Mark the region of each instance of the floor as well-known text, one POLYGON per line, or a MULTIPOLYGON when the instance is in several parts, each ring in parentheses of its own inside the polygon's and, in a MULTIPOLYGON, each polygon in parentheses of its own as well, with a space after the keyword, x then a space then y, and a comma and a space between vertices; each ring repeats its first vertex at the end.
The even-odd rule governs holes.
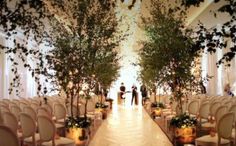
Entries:
POLYGON ((123 105, 113 106, 113 110, 109 113, 108 118, 104 121, 103 122, 94 136, 89 145, 90 146, 173 146, 172 144, 167 137, 162 131, 158 125, 154 122, 142 107, 143 106, 132 106, 125 104, 127 105, 123 105))

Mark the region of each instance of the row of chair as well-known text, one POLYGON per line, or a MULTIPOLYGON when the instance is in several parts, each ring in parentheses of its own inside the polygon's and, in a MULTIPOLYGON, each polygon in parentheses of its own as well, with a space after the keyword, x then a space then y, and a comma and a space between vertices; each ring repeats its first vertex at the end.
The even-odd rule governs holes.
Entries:
MULTIPOLYGON (((37 98, 31 99, 15 99, 11 100, 7 99, 0 100, 0 125, 3 125, 11 129, 19 139, 23 142, 27 143, 31 142, 34 144, 41 143, 45 142, 49 140, 48 138, 44 138, 43 135, 48 136, 48 131, 54 131, 56 129, 64 127, 64 123, 67 116, 71 116, 71 109, 74 116, 84 116, 85 112, 85 102, 79 102, 79 104, 75 101, 73 101, 73 106, 71 107, 69 102, 65 102, 68 100, 62 97, 55 96, 53 97, 47 97, 47 102, 45 103, 43 99, 37 98), (52 124, 46 124, 52 126, 45 128, 45 126, 45 121, 52 124), (80 108, 80 115, 77 115, 78 107, 80 108), (39 132, 39 134, 31 134, 36 132, 35 127, 39 132), (40 122, 44 127, 40 128, 40 122), (18 132, 22 130, 23 133, 18 132), (30 122, 36 125, 30 124, 30 122), (23 124, 27 122, 28 124, 23 124), (40 129, 45 129, 41 131, 40 129), (41 135, 39 139, 40 132, 41 135), (40 119, 44 118, 44 120, 40 119)), ((96 112, 95 107, 96 101, 98 101, 97 96, 87 102, 87 116, 92 118, 94 127, 96 119, 100 120, 102 116, 100 112, 96 112)), ((69 141, 64 138, 55 139, 53 135, 50 140, 52 140, 52 145, 60 144, 64 141, 69 141)), ((0 140, 0 141, 4 143, 5 139, 0 140)), ((2 128, 5 129, 7 128, 2 128)), ((49 134, 52 135, 54 134, 49 134)))

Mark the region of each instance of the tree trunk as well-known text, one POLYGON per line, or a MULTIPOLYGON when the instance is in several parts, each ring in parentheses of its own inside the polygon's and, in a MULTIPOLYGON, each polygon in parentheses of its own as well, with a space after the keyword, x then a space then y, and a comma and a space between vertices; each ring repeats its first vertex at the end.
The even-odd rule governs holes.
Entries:
POLYGON ((156 89, 154 89, 154 102, 156 103, 157 102, 156 95, 156 89))
POLYGON ((71 98, 70 96, 71 100, 71 106, 70 104, 71 108, 70 106, 71 110, 71 117, 73 117, 73 93, 70 94, 71 98))
POLYGON ((86 99, 85 106, 85 114, 84 112, 85 121, 87 121, 87 107, 88 99, 86 99))

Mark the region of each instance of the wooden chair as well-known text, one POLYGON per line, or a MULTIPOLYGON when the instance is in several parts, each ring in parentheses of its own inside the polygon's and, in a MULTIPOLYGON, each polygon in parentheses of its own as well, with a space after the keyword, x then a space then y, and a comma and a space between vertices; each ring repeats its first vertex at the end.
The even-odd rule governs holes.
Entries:
POLYGON ((26 113, 21 113, 19 117, 20 119, 22 131, 22 137, 24 144, 29 144, 35 146, 36 146, 40 139, 39 134, 36 134, 36 121, 31 117, 32 116, 26 113))
POLYGON ((190 101, 190 102, 188 106, 188 111, 189 115, 197 116, 198 115, 199 107, 199 102, 197 100, 194 100, 190 101))
POLYGON ((0 146, 20 146, 20 144, 17 136, 10 128, 6 126, 0 125, 0 146))
POLYGON ((199 113, 198 118, 199 116, 199 121, 200 125, 205 122, 208 122, 208 118, 210 114, 210 109, 209 111, 210 105, 210 103, 209 102, 205 102, 201 104, 199 109, 199 113))
POLYGON ((231 112, 224 115, 219 119, 217 126, 217 134, 214 136, 208 135, 200 137, 196 139, 195 140, 195 145, 198 146, 230 146, 230 142, 233 125, 234 119, 235 118, 234 113, 231 112))
POLYGON ((39 130, 41 145, 45 145, 50 146, 48 145, 55 146, 75 146, 75 142, 73 140, 63 137, 55 138, 56 132, 56 128, 53 122, 49 117, 45 116, 38 116, 38 122, 39 130))
POLYGON ((66 109, 62 104, 58 103, 57 103, 55 104, 54 105, 54 114, 56 121, 56 122, 60 123, 64 123, 66 118, 66 109))

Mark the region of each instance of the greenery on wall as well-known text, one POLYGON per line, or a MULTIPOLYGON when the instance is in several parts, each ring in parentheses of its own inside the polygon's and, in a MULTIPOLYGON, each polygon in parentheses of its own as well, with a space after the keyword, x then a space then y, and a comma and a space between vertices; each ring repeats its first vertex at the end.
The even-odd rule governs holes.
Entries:
MULTIPOLYGON (((231 44, 229 47, 229 49, 217 63, 217 65, 224 64, 228 66, 230 66, 230 61, 235 57, 236 49, 236 34, 235 36, 236 31, 236 27, 235 23, 236 17, 235 18, 236 10, 236 1, 234 0, 224 0, 224 3, 217 11, 213 12, 212 18, 222 19, 216 15, 222 13, 227 13, 229 17, 229 20, 220 25, 216 25, 210 28, 206 28, 204 24, 200 22, 198 28, 196 32, 197 36, 196 39, 198 44, 201 49, 207 48, 207 51, 211 53, 215 53, 217 49, 226 49, 227 44, 231 44)), ((200 3, 205 1, 203 0, 184 0, 183 6, 184 4, 187 8, 191 6, 199 6, 200 3)), ((215 3, 223 2, 219 0, 214 0, 215 3)))

